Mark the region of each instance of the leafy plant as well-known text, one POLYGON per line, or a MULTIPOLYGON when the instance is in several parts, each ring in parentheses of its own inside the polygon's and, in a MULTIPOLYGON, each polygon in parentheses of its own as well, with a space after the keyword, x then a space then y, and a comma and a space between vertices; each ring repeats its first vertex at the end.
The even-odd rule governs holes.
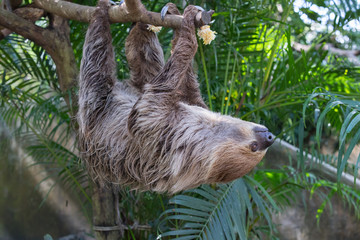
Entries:
MULTIPOLYGON (((0 60, 1 64, 7 68, 0 70, 2 80, 0 85, 1 97, 1 104, 0 113, 3 121, 14 130, 14 134, 26 149, 28 154, 34 158, 38 164, 44 164, 49 172, 49 176, 56 176, 59 181, 74 190, 85 210, 87 204, 83 204, 83 198, 90 202, 90 198, 87 192, 87 175, 84 169, 78 162, 78 157, 76 154, 76 144, 73 140, 73 133, 71 127, 71 120, 68 114, 68 110, 58 87, 53 63, 49 57, 44 51, 25 39, 18 37, 11 37, 8 42, 0 41, 0 50, 3 56, 0 60), (70 141, 75 145, 69 145, 70 141)), ((83 212, 89 217, 88 212, 83 212)))
MULTIPOLYGON (((315 111, 319 112, 319 115, 316 120, 316 140, 319 148, 320 146, 321 137, 323 127, 326 123, 330 126, 337 128, 342 127, 340 128, 339 145, 339 150, 337 158, 337 180, 340 181, 342 173, 344 172, 349 158, 356 145, 360 140, 360 102, 357 96, 345 96, 324 91, 320 89, 315 89, 315 90, 304 103, 303 111, 304 119, 306 111, 311 102, 316 106, 315 111), (320 113, 319 105, 323 105, 323 111, 320 113)), ((358 173, 360 158, 359 156, 354 169, 354 181, 355 181, 358 173)))
POLYGON ((260 217, 265 217, 270 230, 272 226, 272 221, 269 213, 270 209, 275 210, 279 209, 271 197, 267 192, 258 182, 251 178, 247 177, 232 182, 228 184, 219 185, 214 189, 207 185, 205 185, 197 189, 191 190, 170 199, 170 204, 176 207, 167 210, 162 214, 166 215, 165 221, 175 221, 176 230, 169 231, 159 235, 157 239, 167 239, 166 236, 176 236, 176 239, 236 239, 238 236, 241 239, 247 239, 256 232, 256 224, 260 217))

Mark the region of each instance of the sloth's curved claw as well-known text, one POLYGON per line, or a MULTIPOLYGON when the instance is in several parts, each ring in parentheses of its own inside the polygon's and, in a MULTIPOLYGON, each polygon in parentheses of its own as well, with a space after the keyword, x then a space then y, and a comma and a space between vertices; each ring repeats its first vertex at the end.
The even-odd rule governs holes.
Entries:
POLYGON ((196 27, 200 27, 202 26, 211 24, 212 22, 211 18, 214 13, 214 11, 212 10, 207 11, 201 8, 202 7, 195 6, 199 11, 196 16, 196 27))
POLYGON ((120 6, 121 5, 124 3, 124 0, 122 0, 119 2, 115 2, 111 0, 109 1, 112 6, 116 5, 120 6))
POLYGON ((160 15, 161 13, 161 18, 163 22, 165 17, 165 16, 167 13, 169 7, 170 6, 166 5, 162 8, 160 15))
POLYGON ((201 11, 205 11, 202 7, 195 5, 196 8, 201 11))
POLYGON ((175 15, 181 15, 181 14, 178 9, 176 5, 173 3, 170 2, 168 3, 162 8, 161 13, 161 18, 164 22, 164 19, 166 15, 166 14, 175 15))

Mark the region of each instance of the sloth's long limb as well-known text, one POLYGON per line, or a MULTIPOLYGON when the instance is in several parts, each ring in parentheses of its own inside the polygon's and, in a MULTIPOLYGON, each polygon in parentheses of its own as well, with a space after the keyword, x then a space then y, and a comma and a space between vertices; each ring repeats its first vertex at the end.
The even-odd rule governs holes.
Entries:
MULTIPOLYGON (((199 89, 199 85, 197 79, 197 75, 194 71, 192 61, 188 66, 184 66, 184 68, 187 68, 186 75, 185 79, 181 87, 182 96, 181 96, 180 100, 187 103, 191 105, 196 105, 204 108, 208 108, 207 107, 203 100, 199 89)), ((177 7, 174 3, 167 3, 161 12, 161 16, 164 18, 167 13, 173 15, 181 15, 177 7)), ((172 48, 171 52, 174 53, 176 47, 180 37, 180 33, 182 32, 181 28, 176 28, 178 29, 174 29, 174 35, 172 41, 172 48)))
POLYGON ((181 28, 175 30, 175 37, 173 41, 174 45, 172 55, 164 67, 162 71, 152 82, 154 91, 159 93, 164 92, 168 92, 173 99, 177 101, 183 101, 191 105, 196 105, 207 108, 201 97, 197 80, 192 66, 192 62, 197 50, 198 45, 195 33, 195 24, 194 20, 196 15, 199 11, 195 6, 189 6, 185 9, 183 22, 181 28))
POLYGON ((116 80, 115 74, 116 66, 112 44, 112 39, 110 31, 110 25, 108 13, 109 4, 108 1, 100 1, 94 13, 93 18, 89 26, 86 36, 83 51, 83 56, 80 69, 80 85, 79 94, 80 120, 85 122, 81 124, 91 128, 91 124, 95 124, 97 120, 91 118, 101 117, 103 111, 106 106, 111 100, 109 97, 116 80))
MULTIPOLYGON (((174 15, 181 15, 181 14, 177 7, 174 3, 169 2, 162 8, 161 13, 161 18, 164 19, 167 14, 174 15)), ((180 31, 176 31, 179 29, 174 29, 174 33, 173 38, 171 42, 172 46, 171 52, 173 52, 175 46, 179 37, 179 35, 180 31)))
MULTIPOLYGON (((133 107, 128 119, 128 126, 129 132, 136 136, 138 132, 152 130, 144 128, 143 122, 147 122, 156 111, 156 116, 154 118, 162 117, 166 118, 169 113, 173 113, 177 109, 176 105, 183 100, 186 83, 188 77, 187 73, 197 50, 197 40, 195 34, 194 18, 199 10, 195 6, 190 6, 185 9, 182 27, 178 29, 179 33, 179 37, 173 53, 159 74, 154 78, 150 82, 146 87, 144 93, 133 107), (157 112, 161 111, 160 116, 157 112)), ((162 123, 160 119, 158 123, 162 123)))
POLYGON ((163 51, 159 42, 157 35, 153 32, 148 30, 148 24, 138 22, 131 30, 126 40, 125 46, 125 50, 128 63, 130 71, 130 77, 129 84, 136 88, 141 92, 143 92, 143 88, 145 84, 150 82, 160 71, 164 65, 164 58, 163 51))

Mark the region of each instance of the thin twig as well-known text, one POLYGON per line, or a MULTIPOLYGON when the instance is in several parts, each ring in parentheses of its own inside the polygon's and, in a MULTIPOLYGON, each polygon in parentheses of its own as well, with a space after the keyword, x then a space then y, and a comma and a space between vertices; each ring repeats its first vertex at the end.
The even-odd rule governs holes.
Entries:
POLYGON ((142 225, 134 224, 130 226, 125 225, 121 224, 122 225, 112 226, 93 226, 93 230, 96 231, 121 231, 125 229, 137 230, 141 230, 146 231, 150 230, 153 228, 149 225, 142 225))

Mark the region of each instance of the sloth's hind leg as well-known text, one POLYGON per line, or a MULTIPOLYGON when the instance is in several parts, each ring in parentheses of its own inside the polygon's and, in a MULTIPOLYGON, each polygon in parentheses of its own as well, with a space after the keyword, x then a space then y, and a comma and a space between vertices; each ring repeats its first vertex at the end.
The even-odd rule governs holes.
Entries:
POLYGON ((125 50, 129 68, 130 70, 130 77, 129 84, 137 89, 141 94, 143 91, 144 85, 148 83, 160 72, 164 65, 164 58, 163 51, 159 42, 157 35, 153 32, 148 29, 148 24, 138 22, 134 25, 129 34, 126 40, 125 46, 125 50))

